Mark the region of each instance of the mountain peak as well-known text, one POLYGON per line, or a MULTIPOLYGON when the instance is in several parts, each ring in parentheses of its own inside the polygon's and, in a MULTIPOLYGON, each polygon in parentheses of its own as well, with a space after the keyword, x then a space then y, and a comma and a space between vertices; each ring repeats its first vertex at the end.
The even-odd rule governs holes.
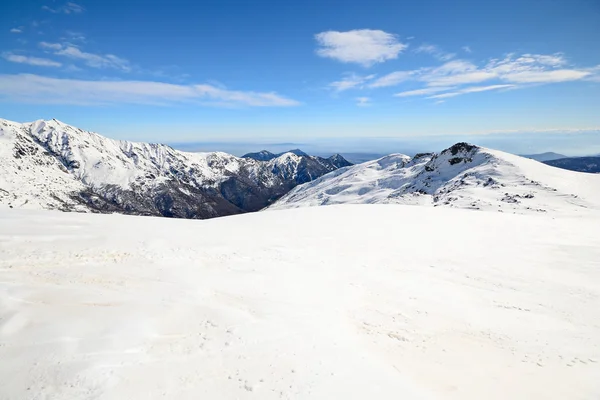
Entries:
POLYGON ((538 162, 503 152, 492 150, 462 142, 454 145, 436 154, 418 154, 412 158, 401 155, 392 155, 336 171, 307 184, 298 186, 269 208, 278 209, 350 203, 357 204, 390 203, 453 207, 517 213, 563 212, 576 213, 586 208, 600 209, 600 176, 557 170, 538 162))
POLYGON ((476 151, 480 149, 478 146, 468 143, 464 142, 459 142, 446 149, 441 152, 441 154, 445 154, 450 153, 454 156, 459 154, 460 153, 470 153, 476 151))

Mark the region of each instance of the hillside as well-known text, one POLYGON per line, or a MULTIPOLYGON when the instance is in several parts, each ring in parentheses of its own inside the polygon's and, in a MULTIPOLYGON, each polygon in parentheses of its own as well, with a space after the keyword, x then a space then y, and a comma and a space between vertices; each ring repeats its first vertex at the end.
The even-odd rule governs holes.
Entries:
POLYGON ((465 400, 600 399, 600 256, 599 215, 590 211, 578 217, 550 217, 546 215, 513 215, 427 207, 367 205, 345 205, 249 214, 201 221, 0 209, 0 399, 151 399, 368 399, 424 399, 465 400))
POLYGON ((533 160, 498 151, 483 148, 464 143, 459 143, 439 153, 418 154, 413 157, 399 154, 387 156, 377 160, 342 169, 309 183, 297 187, 269 208, 276 209, 351 203, 387 203, 453 207, 516 213, 578 213, 590 209, 600 209, 600 176, 572 172, 551 167, 533 160))
POLYGON ((21 124, 0 119, 0 206, 13 208, 54 209, 69 211, 115 212, 132 214, 190 218, 207 218, 260 210, 265 207, 297 185, 312 180, 338 168, 337 160, 325 161, 312 157, 286 153, 265 162, 236 157, 225 153, 185 153, 161 144, 138 143, 114 140, 53 120, 21 124))

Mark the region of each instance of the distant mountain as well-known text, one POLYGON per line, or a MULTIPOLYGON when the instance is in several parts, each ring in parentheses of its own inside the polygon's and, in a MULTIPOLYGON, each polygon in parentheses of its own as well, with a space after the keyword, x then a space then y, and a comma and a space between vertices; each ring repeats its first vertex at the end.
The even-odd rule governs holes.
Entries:
POLYGON ((304 152, 298 149, 294 149, 283 153, 277 154, 272 153, 266 150, 254 153, 249 153, 242 156, 242 158, 253 159, 259 161, 269 161, 279 157, 285 156, 287 154, 291 154, 300 157, 305 161, 307 165, 312 165, 312 168, 318 170, 324 168, 329 172, 339 168, 347 167, 353 165, 352 163, 348 161, 340 154, 335 154, 332 156, 327 158, 315 156, 310 156, 304 152))
POLYGON ((259 161, 269 161, 278 157, 278 155, 270 152, 266 150, 262 150, 262 151, 252 153, 248 153, 242 156, 242 158, 248 158, 253 159, 259 161))
POLYGON ((537 161, 543 162, 553 160, 564 158, 568 157, 566 156, 558 153, 550 152, 546 152, 546 153, 527 155, 521 155, 521 157, 523 157, 536 160, 537 161))
POLYGON ((115 212, 133 214, 188 218, 208 218, 261 210, 297 185, 308 182, 348 164, 345 160, 335 157, 324 159, 287 153, 265 161, 236 157, 222 152, 204 153, 185 153, 161 144, 138 143, 114 140, 53 120, 21 124, 0 119, 0 206, 54 209, 69 211, 115 212))
POLYGON ((573 171, 593 173, 600 173, 600 156, 595 157, 578 157, 564 158, 556 160, 546 161, 544 163, 552 166, 573 171))
POLYGON ((276 154, 266 150, 261 151, 252 153, 248 153, 242 156, 242 158, 247 158, 254 159, 258 161, 268 161, 283 155, 287 153, 291 153, 303 157, 309 157, 309 155, 299 149, 293 149, 291 150, 276 154))
POLYGON ((600 209, 600 176, 584 174, 552 168, 539 162, 503 152, 487 149, 464 143, 459 143, 439 153, 422 153, 411 157, 400 154, 394 154, 372 161, 342 169, 295 188, 272 205, 268 209, 281 209, 301 207, 352 203, 357 204, 387 203, 453 207, 517 213, 561 212, 577 212, 585 208, 600 209))

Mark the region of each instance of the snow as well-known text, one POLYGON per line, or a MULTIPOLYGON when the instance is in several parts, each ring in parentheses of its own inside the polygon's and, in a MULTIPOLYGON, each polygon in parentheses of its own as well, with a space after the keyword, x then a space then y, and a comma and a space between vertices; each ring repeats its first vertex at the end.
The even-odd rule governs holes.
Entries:
POLYGON ((297 187, 268 208, 282 209, 321 205, 389 203, 453 207, 526 214, 546 213, 575 214, 591 209, 600 210, 600 175, 578 173, 549 166, 533 160, 498 151, 464 144, 466 148, 457 145, 438 154, 426 154, 411 158, 405 155, 394 154, 372 161, 339 170, 297 187))
POLYGON ((600 239, 598 232, 600 212, 588 209, 575 216, 542 214, 522 215, 388 204, 384 205, 347 205, 264 212, 206 221, 0 209, 0 399, 127 399, 131 398, 212 399, 535 399, 594 399, 600 397, 600 239))

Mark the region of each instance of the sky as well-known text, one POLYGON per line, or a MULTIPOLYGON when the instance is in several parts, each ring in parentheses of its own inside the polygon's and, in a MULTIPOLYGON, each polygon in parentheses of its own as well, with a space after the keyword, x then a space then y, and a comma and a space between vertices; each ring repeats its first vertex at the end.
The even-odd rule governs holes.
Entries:
POLYGON ((574 154, 600 153, 600 2, 596 0, 406 0, 284 1, 280 0, 116 1, 3 0, 0 17, 0 118, 23 122, 52 118, 117 139, 174 143, 244 143, 253 144, 286 143, 349 148, 353 151, 397 150, 391 144, 410 143, 419 148, 466 139, 517 152, 558 151, 574 154))

